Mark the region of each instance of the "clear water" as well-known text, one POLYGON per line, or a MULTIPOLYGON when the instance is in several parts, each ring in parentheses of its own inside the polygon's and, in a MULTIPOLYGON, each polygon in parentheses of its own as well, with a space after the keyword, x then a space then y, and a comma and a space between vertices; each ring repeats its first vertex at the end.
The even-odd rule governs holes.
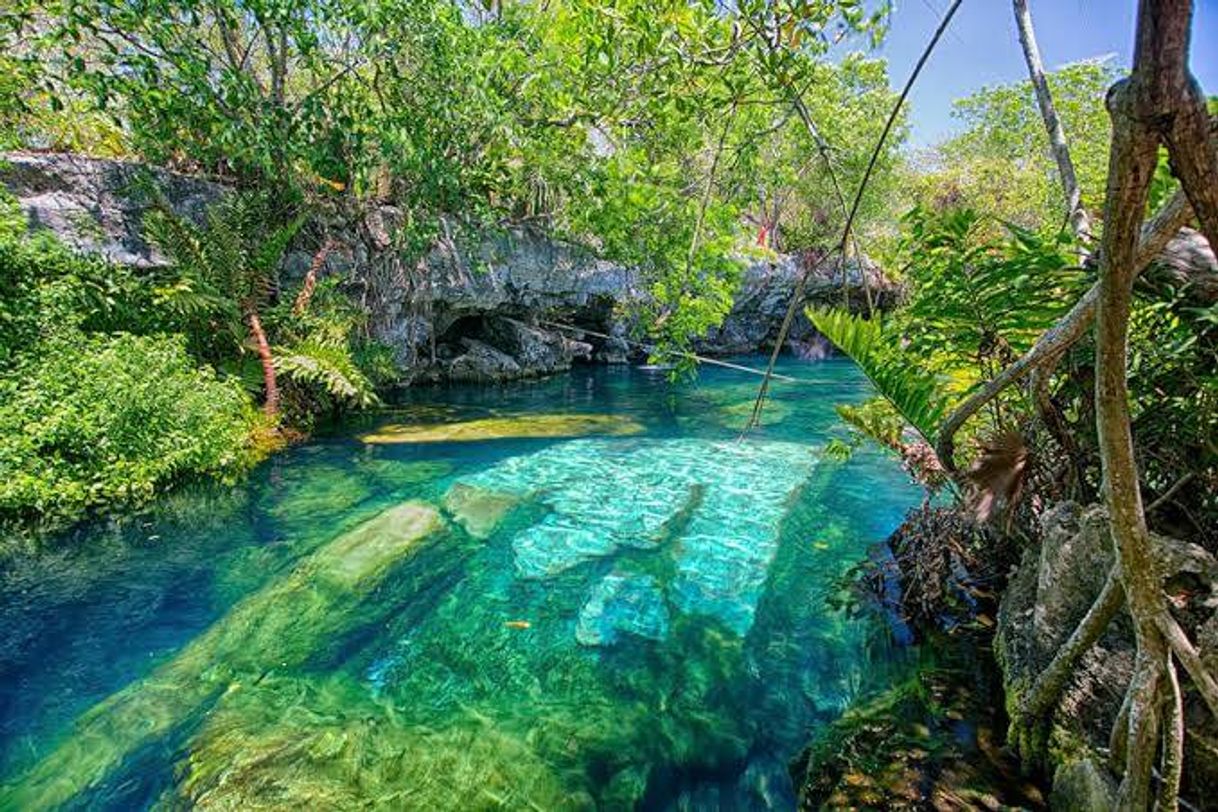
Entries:
POLYGON ((892 677, 907 658, 882 620, 853 619, 827 606, 843 574, 896 526, 920 495, 892 458, 865 449, 843 464, 823 458, 823 444, 842 433, 832 406, 868 396, 867 382, 847 361, 785 362, 799 383, 776 383, 763 428, 738 441, 758 380, 730 370, 707 368, 696 381, 673 386, 659 373, 623 367, 587 368, 536 383, 413 391, 405 402, 278 456, 234 488, 201 488, 170 496, 147 515, 84 528, 52 555, 8 561, 0 578, 0 808, 433 809, 792 809, 796 799, 787 766, 817 727, 835 718, 858 692, 892 677), (442 438, 455 425, 460 440, 442 438))

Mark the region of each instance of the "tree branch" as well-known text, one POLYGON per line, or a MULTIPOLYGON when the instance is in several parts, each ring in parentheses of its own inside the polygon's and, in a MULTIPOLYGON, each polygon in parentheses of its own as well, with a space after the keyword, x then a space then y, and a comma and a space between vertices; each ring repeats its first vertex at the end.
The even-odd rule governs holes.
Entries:
POLYGON ((1020 40, 1037 100, 1048 136, 1051 151, 1056 163, 1066 198, 1069 221, 1076 236, 1083 240, 1090 238, 1090 222, 1088 214, 1082 204, 1081 192, 1065 135, 1052 98, 1037 44, 1027 0, 1013 0, 1014 11, 1020 40))

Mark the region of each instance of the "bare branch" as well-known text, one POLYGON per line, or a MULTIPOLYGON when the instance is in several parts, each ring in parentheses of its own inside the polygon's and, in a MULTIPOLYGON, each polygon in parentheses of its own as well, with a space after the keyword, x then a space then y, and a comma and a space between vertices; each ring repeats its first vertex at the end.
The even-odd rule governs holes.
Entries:
POLYGON ((1081 192, 1065 135, 1051 95, 1037 43, 1027 0, 1013 0, 1014 11, 1020 40, 1037 100, 1049 139, 1050 149, 1056 163, 1066 198, 1068 214, 1072 229, 1077 237, 1084 239, 1090 237, 1090 220, 1081 200, 1081 192))

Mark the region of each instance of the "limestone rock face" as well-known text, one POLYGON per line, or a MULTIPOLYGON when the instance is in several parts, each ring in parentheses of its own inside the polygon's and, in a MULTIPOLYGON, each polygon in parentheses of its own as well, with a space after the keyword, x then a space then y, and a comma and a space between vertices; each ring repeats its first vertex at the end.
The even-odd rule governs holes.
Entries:
MULTIPOLYGON (((587 249, 521 225, 473 235, 450 220, 442 221, 441 235, 421 260, 408 262, 398 247, 406 213, 390 205, 369 210, 320 212, 286 256, 281 272, 283 290, 292 290, 311 265, 317 245, 326 237, 333 244, 321 267, 322 276, 334 276, 366 312, 370 335, 393 349, 402 383, 457 381, 487 383, 560 372, 578 362, 623 363, 644 358, 645 348, 629 341, 631 312, 648 297, 648 283, 634 270, 598 257, 587 249)), ((195 220, 231 189, 221 184, 126 162, 57 154, 12 154, 0 168, 0 181, 17 199, 33 229, 48 229, 76 248, 136 267, 158 266, 167 262, 144 237, 143 219, 148 207, 136 181, 148 174, 176 212, 195 220)), ((772 346, 804 266, 797 257, 783 256, 748 263, 735 305, 722 326, 698 341, 698 352, 709 355, 747 353, 772 346)), ((864 307, 868 297, 880 308, 896 301, 901 291, 869 260, 850 259, 842 269, 834 259, 814 263, 787 348, 806 357, 832 352, 802 312, 808 304, 864 307)))
MULTIPOLYGON (((719 354, 745 353, 773 345, 804 266, 799 257, 783 255, 774 260, 758 260, 748 266, 731 311, 719 328, 713 329, 697 344, 702 351, 719 354)), ((868 289, 877 307, 891 306, 901 297, 900 287, 885 276, 878 266, 869 260, 851 258, 845 263, 844 276, 836 260, 826 259, 815 263, 809 273, 803 298, 788 337, 788 349, 803 356, 824 354, 829 350, 804 313, 807 306, 846 306, 856 310, 865 309, 868 289)))
POLYGON ((225 186, 130 162, 53 154, 9 154, 0 163, 0 182, 18 199, 32 230, 49 230, 69 245, 83 252, 99 254, 117 263, 141 267, 161 265, 166 261, 143 237, 142 220, 150 202, 139 193, 137 186, 142 176, 150 176, 173 209, 184 216, 200 220, 207 207, 225 194, 225 186))
MULTIPOLYGON (((1042 518, 1041 544, 1027 548, 1018 568, 1010 578, 1000 606, 994 652, 1002 671, 1008 709, 1018 705, 1027 689, 1060 648, 1095 601, 1115 560, 1103 506, 1082 507, 1068 502, 1051 507, 1042 518)), ((1134 642, 1129 617, 1123 611, 1091 650, 1078 663, 1053 715, 1049 747, 1059 766, 1054 781, 1054 809, 1109 809, 1097 761, 1092 763, 1095 751, 1104 746, 1134 667, 1134 642)), ((1218 560, 1196 544, 1152 535, 1168 594, 1173 597, 1173 613, 1194 639, 1203 643, 1218 618, 1218 560)), ((1196 742, 1218 740, 1204 710, 1193 714, 1194 697, 1186 705, 1186 717, 1200 722, 1186 749, 1185 777, 1195 793, 1218 785, 1218 770, 1206 754, 1197 752, 1196 742)))

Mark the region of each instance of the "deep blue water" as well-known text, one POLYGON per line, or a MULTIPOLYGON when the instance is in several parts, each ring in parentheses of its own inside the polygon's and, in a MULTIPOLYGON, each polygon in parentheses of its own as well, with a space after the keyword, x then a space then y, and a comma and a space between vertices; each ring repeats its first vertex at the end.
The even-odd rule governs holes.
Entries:
POLYGON ((787 766, 817 727, 835 718, 862 689, 883 684, 908 658, 882 619, 852 619, 826 605, 845 572, 888 534, 921 495, 893 458, 865 448, 843 463, 824 458, 824 443, 845 434, 832 407, 868 397, 867 381, 848 361, 783 362, 798 383, 775 382, 762 427, 740 438, 758 379, 734 371, 706 367, 695 381, 672 385, 662 373, 626 367, 588 367, 546 380, 499 386, 411 390, 404 400, 275 457, 234 487, 195 487, 168 496, 146 514, 84 527, 47 555, 9 561, 0 575, 0 808, 497 808, 790 809, 795 801, 787 766), (422 540, 386 553, 383 542, 419 516, 432 517, 422 540))

